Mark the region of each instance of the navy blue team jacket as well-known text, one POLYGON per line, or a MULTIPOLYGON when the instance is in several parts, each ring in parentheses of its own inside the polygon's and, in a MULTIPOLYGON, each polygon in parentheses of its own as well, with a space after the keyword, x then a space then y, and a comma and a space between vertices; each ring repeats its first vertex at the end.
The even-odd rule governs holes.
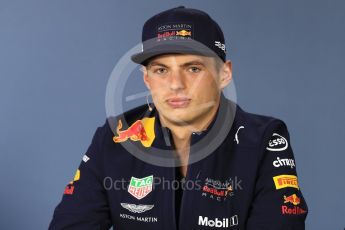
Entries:
MULTIPOLYGON (((215 118, 206 130, 192 135, 190 155, 200 153, 193 147, 208 135, 215 136, 226 126, 226 120, 233 120, 231 127, 220 143, 214 149, 212 153, 189 165, 186 178, 180 183, 176 183, 176 168, 154 165, 131 154, 126 146, 135 146, 144 157, 148 158, 162 153, 156 149, 173 149, 171 132, 168 128, 161 126, 157 110, 149 111, 146 105, 135 108, 113 119, 114 130, 111 122, 106 121, 102 127, 98 127, 90 145, 82 159, 73 179, 66 187, 61 201, 55 209, 49 229, 104 230, 113 226, 115 230, 130 229, 170 230, 219 229, 274 230, 298 230, 305 229, 305 220, 308 210, 299 186, 296 170, 296 166, 287 128, 283 121, 276 118, 252 114, 243 111, 239 106, 222 96, 220 105, 215 118), (176 190, 179 186, 183 191, 180 205, 175 206, 176 190)), ((207 144, 202 149, 209 148, 207 144)))

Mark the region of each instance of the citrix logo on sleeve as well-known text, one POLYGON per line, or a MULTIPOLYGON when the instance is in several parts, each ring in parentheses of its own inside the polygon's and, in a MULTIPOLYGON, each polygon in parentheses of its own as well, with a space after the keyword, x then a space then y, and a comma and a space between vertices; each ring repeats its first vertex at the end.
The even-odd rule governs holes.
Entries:
POLYGON ((290 159, 286 158, 285 159, 281 159, 278 157, 277 156, 277 160, 273 161, 273 166, 277 168, 284 166, 291 166, 289 167, 294 168, 295 166, 295 164, 294 159, 290 159))
POLYGON ((288 142, 285 137, 277 133, 273 133, 271 139, 270 139, 267 147, 266 148, 267 150, 272 151, 283 151, 287 149, 288 147, 288 142))

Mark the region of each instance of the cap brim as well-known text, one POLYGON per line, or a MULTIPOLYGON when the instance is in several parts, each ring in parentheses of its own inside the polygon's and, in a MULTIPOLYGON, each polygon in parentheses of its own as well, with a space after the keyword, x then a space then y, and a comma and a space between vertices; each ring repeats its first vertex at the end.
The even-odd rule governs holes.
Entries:
POLYGON ((159 55, 167 54, 171 53, 172 54, 194 54, 204 56, 210 56, 215 57, 218 55, 213 51, 205 46, 187 41, 189 42, 170 42, 172 43, 165 42, 161 44, 158 44, 151 48, 149 48, 143 51, 132 55, 131 58, 132 61, 139 64, 145 64, 145 62, 149 59, 159 55))

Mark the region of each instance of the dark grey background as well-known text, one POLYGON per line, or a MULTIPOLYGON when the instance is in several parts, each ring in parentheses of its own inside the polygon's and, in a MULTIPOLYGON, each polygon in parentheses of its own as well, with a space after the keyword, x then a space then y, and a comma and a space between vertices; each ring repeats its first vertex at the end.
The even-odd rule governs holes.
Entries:
MULTIPOLYGON (((220 25, 223 29, 233 66, 238 102, 246 111, 279 117, 287 123, 297 163, 300 184, 309 206, 310 213, 307 220, 307 229, 341 229, 345 228, 344 175, 344 101, 345 19, 345 0, 273 0, 163 1, 122 1, 60 0, 56 1, 36 0, 0 0, 0 178, 1 182, 0 197, 0 229, 46 229, 51 218, 54 208, 60 200, 65 186, 73 176, 97 126, 105 122, 105 89, 108 78, 114 66, 121 56, 139 42, 143 22, 149 17, 163 10, 182 4, 207 11, 220 25)), ((141 81, 135 81, 132 87, 141 87, 141 81)))

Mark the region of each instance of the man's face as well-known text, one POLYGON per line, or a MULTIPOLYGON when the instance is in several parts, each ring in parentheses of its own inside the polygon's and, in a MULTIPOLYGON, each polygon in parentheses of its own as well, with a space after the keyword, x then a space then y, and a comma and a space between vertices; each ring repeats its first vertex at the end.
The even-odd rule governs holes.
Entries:
POLYGON ((164 120, 177 125, 182 125, 186 123, 193 123, 204 118, 219 104, 219 97, 222 89, 228 84, 231 79, 231 63, 225 66, 230 66, 230 71, 228 78, 222 80, 222 76, 225 74, 222 67, 219 71, 216 66, 215 58, 196 55, 184 54, 166 54, 153 58, 144 69, 144 82, 151 92, 155 106, 164 120))

